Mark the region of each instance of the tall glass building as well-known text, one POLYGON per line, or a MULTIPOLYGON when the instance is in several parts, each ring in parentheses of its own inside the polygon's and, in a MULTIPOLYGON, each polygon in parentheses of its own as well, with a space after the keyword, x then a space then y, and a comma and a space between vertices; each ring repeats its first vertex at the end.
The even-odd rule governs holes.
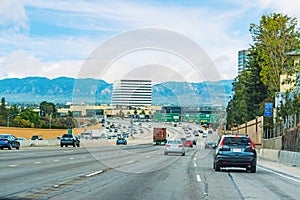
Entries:
POLYGON ((115 105, 136 106, 151 106, 152 102, 152 81, 150 80, 118 80, 120 81, 115 81, 113 84, 113 89, 112 104, 115 105))
POLYGON ((249 52, 248 50, 242 50, 238 51, 238 75, 240 75, 243 70, 246 69, 247 69, 248 56, 249 52))

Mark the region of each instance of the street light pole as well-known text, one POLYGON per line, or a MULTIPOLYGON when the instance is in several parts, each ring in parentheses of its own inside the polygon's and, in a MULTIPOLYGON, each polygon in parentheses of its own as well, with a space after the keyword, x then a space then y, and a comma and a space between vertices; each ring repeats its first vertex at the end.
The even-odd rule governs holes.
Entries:
POLYGON ((14 114, 7 117, 7 127, 9 127, 9 121, 10 117, 12 117, 20 114, 14 114))

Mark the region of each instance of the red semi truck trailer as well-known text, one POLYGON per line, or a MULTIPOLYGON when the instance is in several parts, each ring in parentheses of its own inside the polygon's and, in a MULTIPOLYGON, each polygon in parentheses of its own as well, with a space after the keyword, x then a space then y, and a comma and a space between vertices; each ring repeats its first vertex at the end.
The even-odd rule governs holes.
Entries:
POLYGON ((166 128, 153 128, 153 144, 158 145, 162 144, 166 144, 167 140, 167 132, 166 128))

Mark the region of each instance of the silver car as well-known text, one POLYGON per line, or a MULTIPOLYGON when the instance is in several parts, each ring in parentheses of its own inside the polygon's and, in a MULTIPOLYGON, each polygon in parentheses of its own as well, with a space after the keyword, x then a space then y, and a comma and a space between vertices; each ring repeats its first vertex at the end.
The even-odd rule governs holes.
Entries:
POLYGON ((183 143, 181 139, 171 139, 169 140, 168 140, 164 148, 164 155, 168 155, 168 153, 178 153, 182 155, 183 156, 185 156, 185 148, 183 143))

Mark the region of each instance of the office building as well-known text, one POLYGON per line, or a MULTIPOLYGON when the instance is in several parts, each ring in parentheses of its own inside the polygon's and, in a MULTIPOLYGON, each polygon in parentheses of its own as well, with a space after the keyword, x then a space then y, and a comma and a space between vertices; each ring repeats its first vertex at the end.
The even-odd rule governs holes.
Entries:
POLYGON ((238 75, 240 75, 243 70, 246 69, 247 69, 247 64, 248 60, 249 50, 242 50, 238 51, 238 75))
POLYGON ((115 105, 136 106, 150 106, 152 102, 152 81, 150 80, 118 80, 120 81, 115 81, 113 84, 113 89, 112 104, 115 105))

